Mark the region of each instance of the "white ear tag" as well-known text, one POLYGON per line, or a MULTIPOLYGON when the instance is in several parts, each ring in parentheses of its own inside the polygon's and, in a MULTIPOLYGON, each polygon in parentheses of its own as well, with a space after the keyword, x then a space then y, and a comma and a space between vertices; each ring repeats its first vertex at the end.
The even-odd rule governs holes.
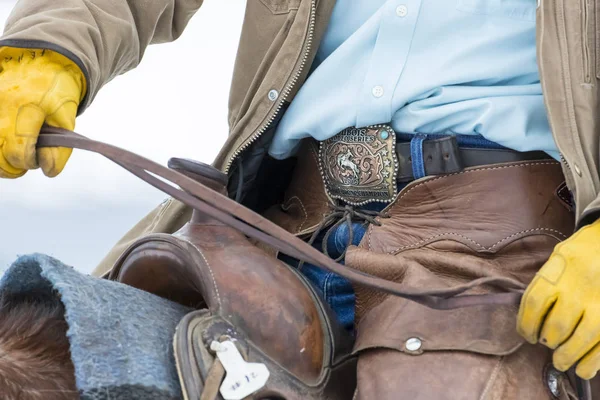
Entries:
POLYGON ((226 376, 220 388, 220 392, 225 400, 241 400, 264 387, 270 375, 269 371, 265 365, 261 363, 249 363, 245 361, 233 342, 229 341, 219 342, 213 341, 211 344, 211 350, 215 351, 226 372, 226 376))

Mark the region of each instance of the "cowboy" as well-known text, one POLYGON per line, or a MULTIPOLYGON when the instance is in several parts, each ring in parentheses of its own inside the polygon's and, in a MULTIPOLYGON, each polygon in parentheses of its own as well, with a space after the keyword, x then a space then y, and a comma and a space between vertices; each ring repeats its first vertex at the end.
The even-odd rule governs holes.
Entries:
MULTIPOLYGON (((357 398, 446 398, 472 392, 474 398, 562 398, 577 390, 560 378, 570 368, 579 378, 592 379, 600 368, 600 298, 594 294, 600 282, 598 260, 600 225, 597 221, 600 204, 599 137, 596 126, 598 62, 595 3, 582 0, 577 7, 557 1, 511 0, 249 0, 229 99, 229 138, 212 164, 229 176, 228 195, 267 217, 352 268, 418 288, 440 288, 482 277, 513 277, 529 285, 518 310, 479 308, 441 313, 350 284, 342 278, 278 254, 311 280, 348 330, 356 331, 355 353, 359 354, 357 398)), ((99 90, 114 77, 135 68, 149 44, 175 41, 203 2, 199 0, 111 1, 56 0, 52 2, 18 1, 0 41, 0 177, 17 178, 38 167, 50 178, 61 173, 72 151, 63 148, 35 149, 37 137, 43 123, 73 130, 76 116, 90 106, 99 90)), ((188 220, 192 211, 173 199, 158 206, 117 244, 96 270, 97 276, 106 273, 125 249, 139 237, 154 232, 174 233, 188 220)))

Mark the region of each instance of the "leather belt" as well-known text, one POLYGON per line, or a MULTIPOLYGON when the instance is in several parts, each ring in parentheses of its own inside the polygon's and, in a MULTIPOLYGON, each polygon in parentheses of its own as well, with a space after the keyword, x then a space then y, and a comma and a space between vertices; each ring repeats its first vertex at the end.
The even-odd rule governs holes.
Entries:
MULTIPOLYGON (((424 140, 422 144, 423 163, 426 176, 455 173, 469 167, 502 163, 546 159, 550 157, 544 152, 539 151, 525 152, 519 152, 508 149, 499 149, 464 147, 459 147, 456 136, 448 136, 444 138, 424 140)), ((398 164, 397 182, 402 183, 413 181, 415 177, 412 165, 411 148, 411 142, 396 142, 396 152, 398 164)))
POLYGON ((428 140, 425 135, 413 135, 411 142, 400 142, 390 125, 382 124, 360 128, 350 127, 331 138, 320 142, 319 163, 326 191, 331 198, 340 200, 348 204, 358 206, 375 202, 390 203, 396 198, 399 183, 405 183, 426 176, 456 173, 468 167, 510 162, 545 159, 550 157, 543 152, 519 152, 503 148, 498 149, 467 147, 459 146, 455 135, 428 140))

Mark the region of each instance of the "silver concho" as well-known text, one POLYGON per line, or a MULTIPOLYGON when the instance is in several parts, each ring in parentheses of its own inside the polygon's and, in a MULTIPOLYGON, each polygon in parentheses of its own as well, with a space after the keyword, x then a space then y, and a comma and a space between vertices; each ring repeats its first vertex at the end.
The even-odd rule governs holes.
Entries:
POLYGON ((560 381, 563 379, 567 379, 565 375, 561 372, 556 369, 551 365, 547 365, 544 372, 545 378, 545 383, 553 399, 559 399, 561 395, 560 381))
POLYGON ((326 190, 331 198, 340 200, 353 205, 361 205, 371 202, 391 203, 397 195, 397 186, 396 179, 398 168, 396 152, 396 138, 395 133, 389 125, 375 125, 364 128, 347 128, 335 136, 320 143, 320 167, 326 190))

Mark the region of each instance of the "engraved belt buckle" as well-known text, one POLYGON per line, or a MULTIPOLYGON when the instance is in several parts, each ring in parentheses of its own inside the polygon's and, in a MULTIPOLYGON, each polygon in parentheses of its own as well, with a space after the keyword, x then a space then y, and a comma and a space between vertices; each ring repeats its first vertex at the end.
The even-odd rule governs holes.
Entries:
POLYGON ((327 193, 331 198, 341 200, 352 205, 362 205, 372 202, 392 203, 397 194, 397 185, 396 178, 398 170, 398 165, 396 153, 396 136, 394 130, 388 125, 381 124, 360 128, 351 127, 344 130, 335 136, 320 143, 319 160, 321 173, 327 193))

